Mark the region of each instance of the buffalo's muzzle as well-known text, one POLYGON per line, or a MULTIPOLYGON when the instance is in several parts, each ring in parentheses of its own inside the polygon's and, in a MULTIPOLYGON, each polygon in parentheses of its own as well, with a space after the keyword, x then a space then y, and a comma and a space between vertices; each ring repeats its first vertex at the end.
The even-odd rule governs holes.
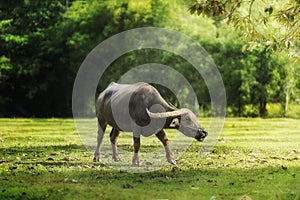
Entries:
POLYGON ((196 135, 195 138, 195 139, 199 141, 203 141, 204 139, 208 134, 209 133, 205 130, 198 130, 196 135))

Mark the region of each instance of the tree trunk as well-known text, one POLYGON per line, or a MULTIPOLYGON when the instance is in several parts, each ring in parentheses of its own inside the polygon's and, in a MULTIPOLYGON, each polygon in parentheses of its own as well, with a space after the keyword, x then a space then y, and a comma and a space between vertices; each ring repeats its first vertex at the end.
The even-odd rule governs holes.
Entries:
POLYGON ((286 87, 285 98, 285 104, 284 115, 286 118, 287 115, 289 102, 290 96, 290 84, 288 83, 286 87))
POLYGON ((259 110, 260 116, 262 117, 266 117, 267 115, 267 109, 266 108, 267 102, 263 100, 264 101, 260 101, 259 110))

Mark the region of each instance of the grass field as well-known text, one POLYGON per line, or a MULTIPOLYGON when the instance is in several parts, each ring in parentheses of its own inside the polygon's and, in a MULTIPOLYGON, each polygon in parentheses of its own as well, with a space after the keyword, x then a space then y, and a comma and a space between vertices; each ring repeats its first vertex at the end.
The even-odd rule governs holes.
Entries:
MULTIPOLYGON (((167 165, 156 171, 145 173, 128 173, 122 170, 110 168, 100 163, 92 162, 93 154, 82 145, 72 119, 0 119, 0 199, 208 199, 241 199, 246 196, 252 199, 273 199, 300 200, 300 120, 292 119, 256 119, 228 118, 225 122, 225 126, 216 146, 211 153, 203 158, 199 158, 198 151, 201 145, 195 141, 181 157, 177 157, 177 166, 167 165)), ((150 137, 143 139, 141 151, 153 148, 163 148, 158 142, 151 144, 156 138, 150 137)), ((119 140, 120 146, 132 150, 132 140, 124 134, 119 140)), ((209 119, 201 119, 201 124, 209 124, 209 119)), ((168 130, 167 135, 174 134, 168 130)), ((108 139, 107 133, 104 141, 108 139)))

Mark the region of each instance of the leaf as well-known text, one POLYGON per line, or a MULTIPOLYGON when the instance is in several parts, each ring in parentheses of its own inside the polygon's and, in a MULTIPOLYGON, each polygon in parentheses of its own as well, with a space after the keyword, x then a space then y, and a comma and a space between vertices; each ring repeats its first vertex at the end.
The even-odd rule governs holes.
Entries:
POLYGON ((269 14, 270 16, 273 12, 273 7, 271 5, 269 8, 269 14))
POLYGON ((95 168, 95 166, 90 164, 85 164, 77 167, 81 168, 95 168))
POLYGON ((216 196, 211 196, 209 200, 216 200, 216 196))
POLYGON ((273 7, 271 6, 267 8, 265 8, 264 12, 268 12, 270 16, 273 12, 273 7))
POLYGON ((249 156, 257 158, 257 157, 261 154, 252 152, 248 154, 249 156))
POLYGON ((288 168, 286 166, 282 165, 281 167, 283 170, 287 170, 288 168))
POLYGON ((35 168, 32 166, 26 166, 26 169, 29 170, 33 170, 35 168))
POLYGON ((245 196, 240 197, 239 200, 252 200, 252 198, 250 198, 250 197, 245 195, 245 196))
POLYGON ((78 183, 78 181, 74 179, 72 179, 71 182, 74 183, 78 183))
POLYGON ((132 189, 133 187, 133 186, 127 183, 125 184, 123 184, 123 188, 126 189, 132 189))
POLYGON ((242 52, 246 52, 247 48, 248 45, 246 43, 244 46, 243 44, 242 51, 242 52))
POLYGON ((19 157, 14 158, 17 160, 15 161, 21 161, 21 158, 19 157))
POLYGON ((286 40, 285 43, 286 48, 289 48, 290 46, 290 44, 288 40, 286 40))
POLYGON ((259 162, 260 164, 264 164, 268 162, 266 159, 260 159, 259 162))
POLYGON ((69 161, 69 158, 67 157, 65 157, 60 160, 64 161, 69 161))
POLYGON ((149 166, 153 165, 153 163, 148 161, 144 164, 149 166))
POLYGON ((275 155, 276 156, 271 156, 268 158, 273 159, 282 159, 280 157, 275 155))
POLYGON ((15 166, 10 166, 9 169, 11 170, 15 170, 19 167, 15 166))

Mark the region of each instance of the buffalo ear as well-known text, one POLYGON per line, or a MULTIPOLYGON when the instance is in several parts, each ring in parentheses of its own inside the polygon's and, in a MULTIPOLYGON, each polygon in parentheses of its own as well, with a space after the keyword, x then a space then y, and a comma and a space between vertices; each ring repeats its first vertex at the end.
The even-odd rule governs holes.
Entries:
POLYGON ((170 124, 169 127, 172 128, 178 127, 180 124, 179 123, 179 119, 178 118, 174 118, 170 124))

